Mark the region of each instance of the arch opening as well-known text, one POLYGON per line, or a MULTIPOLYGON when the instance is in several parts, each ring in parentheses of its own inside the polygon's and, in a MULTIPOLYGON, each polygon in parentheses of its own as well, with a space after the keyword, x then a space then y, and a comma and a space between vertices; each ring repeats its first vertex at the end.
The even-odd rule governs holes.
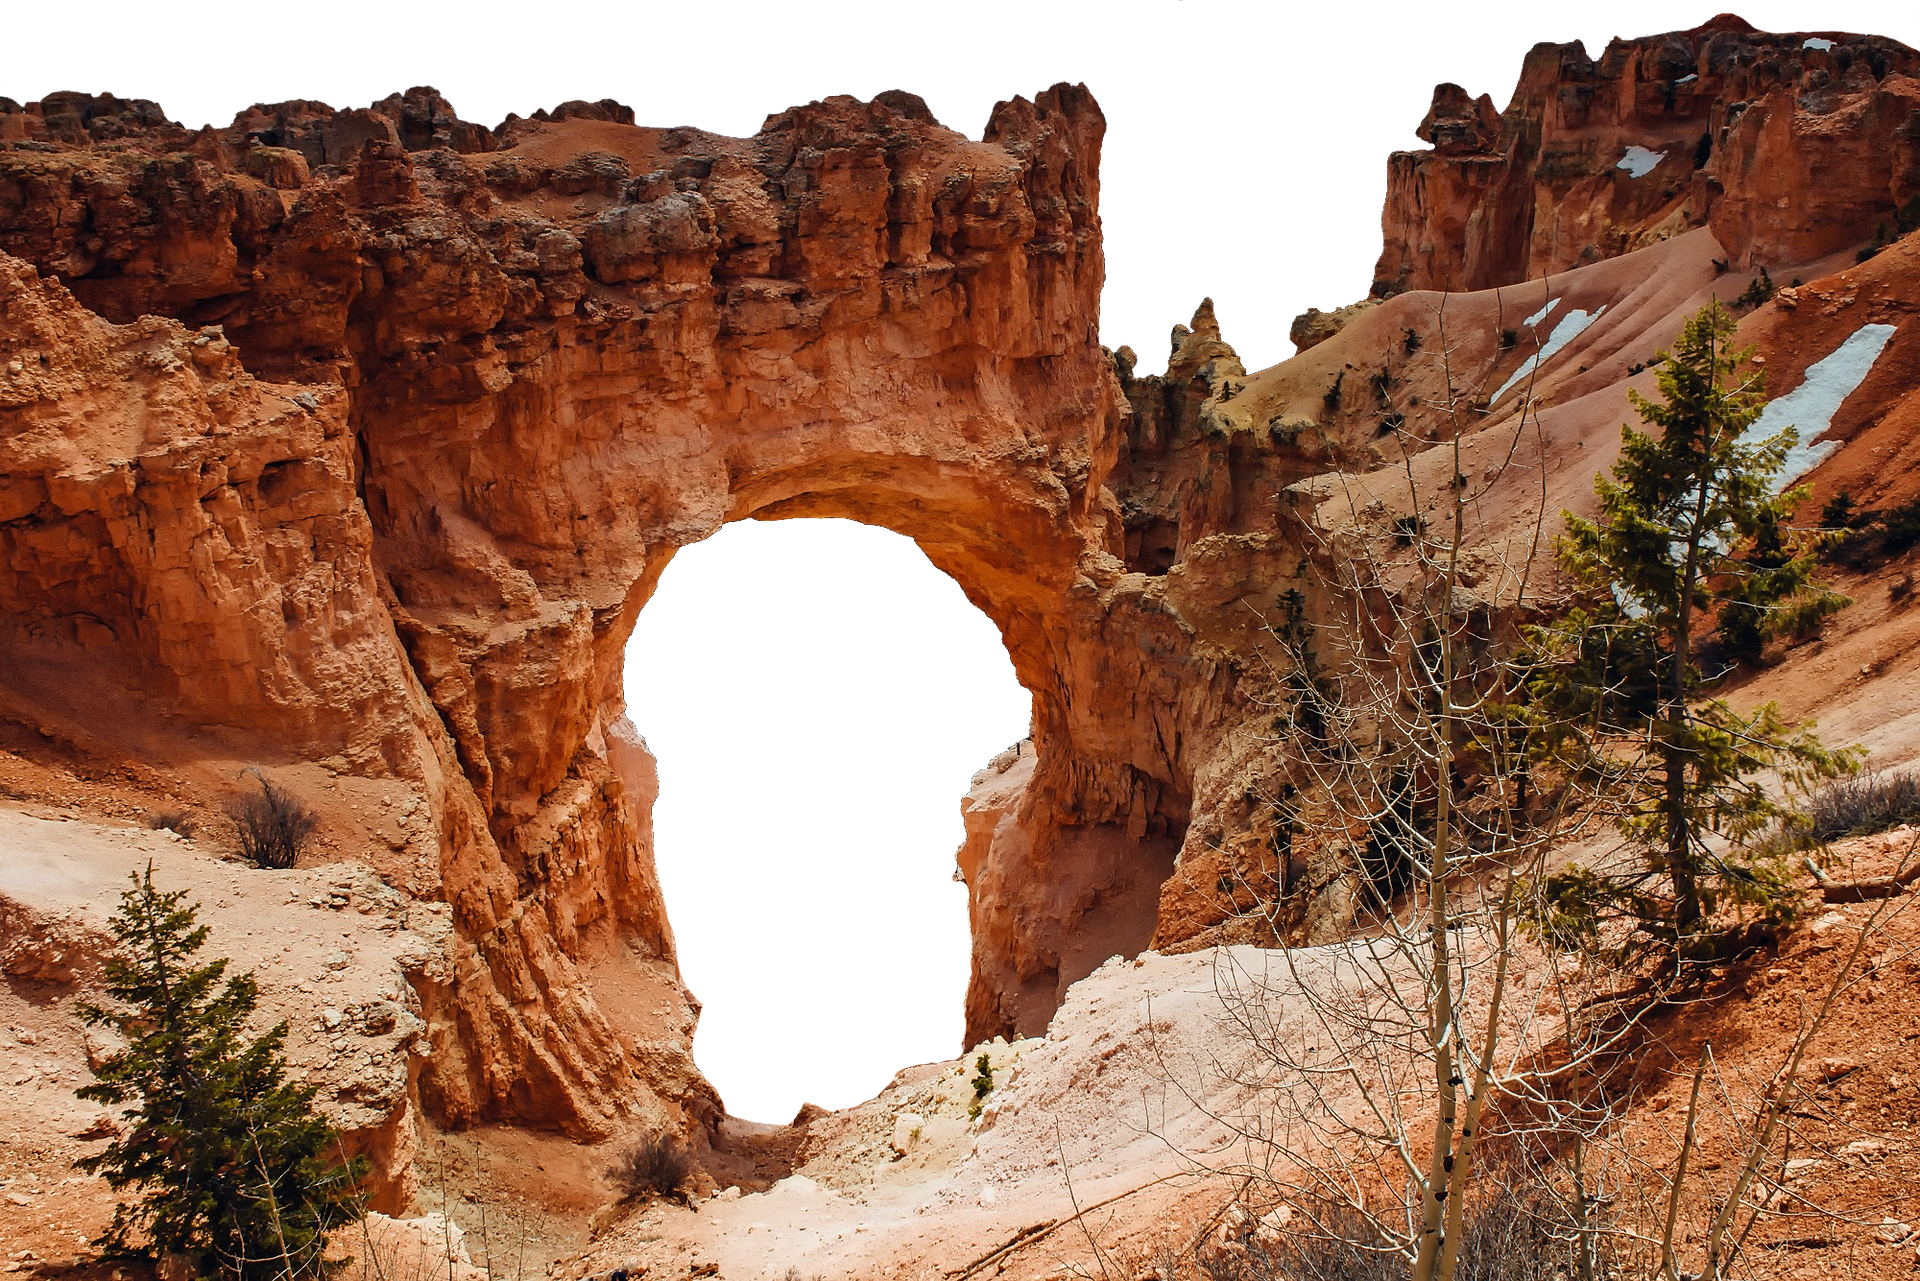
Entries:
POLYGON ((685 982, 704 1004, 693 1057, 736 1116, 783 1123, 805 1102, 838 1109, 871 1097, 902 1067, 959 1053, 971 946, 965 886, 954 881, 954 854, 963 837, 959 802, 970 775, 1028 732, 1032 708, 995 627, 907 536, 845 519, 740 520, 675 554, 637 620, 624 657, 627 712, 659 760, 660 790, 653 809, 654 852, 685 982))

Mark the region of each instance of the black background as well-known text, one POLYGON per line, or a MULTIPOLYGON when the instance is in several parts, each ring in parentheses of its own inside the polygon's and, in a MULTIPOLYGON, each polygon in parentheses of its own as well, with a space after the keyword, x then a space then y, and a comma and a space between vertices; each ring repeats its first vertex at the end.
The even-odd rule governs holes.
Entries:
MULTIPOLYGON (((1607 37, 1693 25, 1710 13, 1700 4, 1497 11, 1487 6, 1431 6, 1410 18, 1370 6, 980 6, 886 9, 794 5, 764 12, 692 6, 526 6, 516 9, 375 6, 169 10, 142 28, 110 10, 12 13, 0 49, 0 92, 20 99, 67 87, 157 98, 183 123, 224 120, 250 101, 292 97, 363 103, 415 82, 440 86, 467 118, 490 123, 570 97, 624 99, 647 121, 751 134, 770 111, 817 96, 913 89, 952 127, 977 135, 994 101, 1065 79, 1087 81, 1106 109, 1104 337, 1159 367, 1168 329, 1208 293, 1250 368, 1284 359, 1286 322, 1303 307, 1349 302, 1364 293, 1378 247, 1383 156, 1409 145, 1433 84, 1447 78, 1506 102, 1522 55, 1536 38, 1583 38, 1596 53, 1607 37)), ((1026 712, 992 628, 908 543, 830 521, 735 527, 681 554, 637 627, 630 664, 633 713, 661 760, 660 858, 693 985, 711 1005, 698 1056, 739 1113, 783 1117, 801 1097, 841 1103, 865 1095, 903 1062, 955 1051, 964 956, 959 889, 947 880, 965 777, 1019 732, 1026 712)), ((1771 3, 1742 11, 1765 26, 1884 30, 1881 6, 1771 3)), ((1907 14, 1890 34, 1915 40, 1920 22, 1907 14)))

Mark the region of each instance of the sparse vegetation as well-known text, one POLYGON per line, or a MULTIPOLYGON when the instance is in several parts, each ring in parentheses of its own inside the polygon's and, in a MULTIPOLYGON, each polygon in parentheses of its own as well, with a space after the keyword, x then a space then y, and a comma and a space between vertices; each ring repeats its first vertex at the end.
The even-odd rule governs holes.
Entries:
POLYGON ((1510 350, 1518 344, 1518 334, 1516 330, 1511 328, 1504 328, 1500 331, 1499 344, 1501 350, 1510 350))
POLYGON ((1411 355, 1419 351, 1422 345, 1422 338, 1418 331, 1411 327, 1404 327, 1403 332, 1402 348, 1405 354, 1411 355))
POLYGON ((1738 309, 1749 309, 1756 308, 1771 300, 1775 292, 1775 287, 1767 269, 1762 265, 1758 274, 1735 300, 1733 306, 1738 309))
MULTIPOLYGON (((1379 1281, 1392 1273, 1387 1243, 1372 1241, 1366 1220, 1341 1205, 1307 1205, 1255 1212, 1255 1207, 1239 1206, 1229 1248, 1216 1248, 1200 1261, 1205 1281, 1379 1281)), ((1577 1231, 1556 1202, 1539 1190, 1501 1187, 1502 1196, 1478 1195, 1463 1220, 1456 1276, 1477 1281, 1562 1281, 1577 1275, 1577 1231)))
POLYGON ((1337 412, 1341 408, 1342 398, 1342 390, 1345 370, 1341 370, 1336 376, 1332 383, 1323 395, 1323 405, 1329 413, 1337 412))
POLYGON ((1592 521, 1569 514, 1558 552, 1562 567, 1587 593, 1586 603, 1535 633, 1547 662, 1531 691, 1553 732, 1535 739, 1559 769, 1607 781, 1608 802, 1639 859, 1628 868, 1570 867, 1546 880, 1555 929, 1592 937, 1609 921, 1630 922, 1635 935, 1689 946, 1719 905, 1743 904, 1773 918, 1791 914, 1796 895, 1784 861, 1743 843, 1795 813, 1793 799, 1822 780, 1851 772, 1858 756, 1826 748, 1807 726, 1789 725, 1771 703, 1743 716, 1708 692, 1731 658, 1751 658, 1768 638, 1811 626, 1847 602, 1813 580, 1816 541, 1788 526, 1805 486, 1776 495, 1773 486, 1795 437, 1791 429, 1760 443, 1741 443, 1765 405, 1762 372, 1747 365, 1751 352, 1727 347, 1735 325, 1729 313, 1711 303, 1687 322, 1659 377, 1660 401, 1629 393, 1649 432, 1626 427, 1612 478, 1595 478, 1602 511, 1592 521), (1709 666, 1693 644, 1703 618, 1717 626, 1722 661, 1709 666), (1761 784, 1769 771, 1786 785, 1784 798, 1761 784))
POLYGON ((983 1109, 985 1101, 994 1088, 993 1066, 989 1054, 983 1053, 976 1058, 975 1067, 976 1075, 969 1081, 975 1095, 969 1104, 968 1112, 970 1119, 977 1119, 983 1109))
POLYGON ((192 837, 197 829, 197 824, 191 815, 185 811, 176 809, 150 812, 147 817, 147 825, 150 830, 157 831, 167 830, 184 837, 192 837))
POLYGON ((1820 549, 1824 558, 1858 569, 1869 568, 1908 551, 1920 542, 1920 497, 1885 509, 1860 509, 1851 495, 1843 491, 1823 507, 1822 523, 1834 535, 1820 549))
POLYGON ((285 869, 293 867, 318 823, 318 816, 299 799, 273 783, 257 768, 251 771, 258 785, 258 791, 243 795, 228 810, 236 826, 241 856, 258 868, 285 869))
POLYGON ((1384 367, 1375 373, 1370 380, 1374 391, 1383 408, 1391 408, 1391 392, 1396 382, 1389 367, 1384 367))
POLYGON ((364 1164, 339 1161, 339 1134, 314 1108, 315 1089, 287 1081, 284 1021, 250 1041, 243 1030, 257 1003, 258 987, 250 973, 224 979, 226 960, 193 963, 209 934, 184 891, 160 892, 149 867, 123 895, 110 924, 120 949, 106 964, 107 1006, 83 1002, 76 1009, 85 1024, 110 1029, 126 1046, 94 1067, 95 1081, 76 1091, 82 1098, 112 1107, 129 1107, 128 1126, 102 1152, 75 1163, 84 1172, 102 1174, 117 1193, 136 1189, 139 1199, 119 1204, 100 1246, 122 1255, 185 1254, 202 1276, 242 1281, 276 1281, 325 1276, 328 1233, 357 1214, 353 1185, 364 1164))
POLYGON ((1886 774, 1875 772, 1837 781, 1817 790, 1810 799, 1804 831, 1807 844, 1818 845, 1837 839, 1886 831, 1905 823, 1920 822, 1920 777, 1910 772, 1886 774))
POLYGON ((683 1145, 670 1134, 649 1134, 622 1148, 605 1173, 623 1203, 658 1200, 686 1200, 686 1185, 691 1173, 691 1157, 683 1145))

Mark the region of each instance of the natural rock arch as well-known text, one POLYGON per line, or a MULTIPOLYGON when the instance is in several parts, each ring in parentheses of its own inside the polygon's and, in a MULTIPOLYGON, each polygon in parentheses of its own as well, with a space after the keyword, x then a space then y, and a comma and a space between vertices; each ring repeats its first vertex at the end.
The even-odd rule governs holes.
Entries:
POLYGON ((1067 983, 1108 955, 1142 947, 1189 814, 1193 726, 1218 718, 1223 671, 1190 665, 1191 629, 1126 559, 1130 519, 1110 483, 1127 463, 1132 412, 1097 333, 1099 109, 1082 88, 999 105, 980 143, 942 129, 910 95, 818 103, 776 115, 753 140, 634 127, 614 104, 579 104, 490 133, 462 124, 427 90, 348 114, 300 103, 251 109, 229 131, 186 136, 147 104, 61 98, 3 117, 29 145, 2 161, 7 355, 4 578, 15 706, 101 734, 112 719, 76 692, 75 672, 119 684, 152 712, 276 764, 403 781, 428 803, 432 834, 372 856, 386 877, 451 905, 446 957, 412 974, 433 1034, 421 1099, 450 1123, 497 1116, 601 1135, 632 1111, 712 1122, 716 1101, 687 1058, 692 1026, 650 857, 650 764, 625 721, 620 661, 633 623, 673 550, 742 517, 846 516, 906 533, 997 623, 1034 705, 1035 754, 1019 789, 971 816, 967 851, 975 948, 969 1034, 1039 1030, 1067 983), (634 965, 686 1015, 673 1035, 647 1038, 593 998, 597 973, 634 965))

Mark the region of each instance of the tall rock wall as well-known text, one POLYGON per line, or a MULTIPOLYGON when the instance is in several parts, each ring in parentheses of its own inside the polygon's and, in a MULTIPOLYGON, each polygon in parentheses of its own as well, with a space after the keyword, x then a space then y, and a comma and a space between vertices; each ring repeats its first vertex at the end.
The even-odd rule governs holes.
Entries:
POLYGON ((419 1084, 425 1106, 452 1123, 496 1117, 600 1135, 634 1111, 710 1123, 718 1104, 687 1060, 694 1006, 680 989, 650 847, 651 762, 626 711, 644 726, 645 688, 622 688, 626 637, 672 552, 736 518, 843 515, 910 534, 997 624, 1034 703, 1035 762, 1012 824, 973 867, 975 971, 967 1008, 973 1035, 1042 1027, 1066 982, 1152 935, 1155 897, 1188 824, 1196 732, 1231 701, 1232 673, 1192 658, 1183 622, 1128 572, 1128 517, 1109 484, 1128 453, 1130 409, 1098 335, 1100 110, 1083 88, 1001 103, 978 143, 940 126, 911 94, 828 100, 774 115, 753 139, 638 127, 617 103, 576 103, 489 131, 465 124, 428 89, 348 112, 304 102, 250 108, 228 130, 186 134, 150 104, 68 94, 24 107, 0 100, 0 471, 0 671, 12 713, 75 725, 104 742, 170 723, 246 758, 405 781, 429 807, 432 832, 388 873, 453 905, 453 963, 421 998, 435 1043, 419 1084), (669 983, 686 1016, 674 1038, 643 1040, 594 995, 594 975, 625 963, 669 983))
POLYGON ((1395 153, 1389 161, 1382 250, 1372 287, 1377 296, 1408 289, 1475 290, 1517 283, 1631 251, 1695 227, 1710 226, 1737 269, 1805 263, 1920 219, 1920 53, 1882 37, 1837 33, 1761 34, 1735 16, 1723 15, 1694 30, 1611 42, 1597 60, 1580 43, 1535 45, 1504 112, 1452 84, 1440 84, 1418 134, 1432 150, 1395 153))
MULTIPOLYGON (((1347 830, 1294 830, 1279 737, 1291 673, 1274 631, 1330 614, 1318 505, 1346 492, 1356 529, 1394 546, 1463 476, 1429 447, 1512 424, 1515 402, 1491 396, 1529 357, 1510 330, 1545 300, 1600 319, 1537 380, 1554 453, 1535 460, 1575 504, 1599 462, 1579 434, 1613 440, 1630 379, 1736 257, 1820 252, 1909 188, 1907 52, 1885 41, 1759 37, 1720 21, 1696 33, 1617 45, 1599 65, 1536 49, 1509 113, 1444 90, 1427 127, 1436 151, 1395 160, 1384 291, 1516 279, 1586 257, 1552 228, 1570 217, 1603 257, 1705 220, 1713 227, 1558 281, 1455 299, 1415 291, 1335 315, 1292 362, 1249 374, 1205 305, 1173 332, 1164 376, 1098 345, 1100 110, 1083 87, 1000 103, 978 142, 940 126, 911 94, 831 99, 774 115, 752 139, 640 127, 619 103, 571 103, 488 131, 423 89, 347 112, 304 101, 251 107, 228 130, 181 131, 152 104, 66 94, 23 107, 0 98, 0 714, 48 738, 114 744, 155 763, 246 759, 408 798, 367 856, 390 883, 449 904, 446 957, 410 970, 433 1051, 413 1066, 423 1107, 453 1125, 495 1118, 599 1138, 635 1118, 699 1128, 721 1107, 689 1057, 697 1005, 681 985, 652 850, 653 763, 642 741, 651 673, 624 684, 624 645, 673 552, 743 517, 847 516, 909 534, 997 625, 1033 705, 1032 738, 981 774, 964 812, 974 969, 965 1007, 970 1038, 1043 1029, 1067 985, 1116 952, 1339 933, 1356 902, 1347 830), (1627 144, 1668 152, 1642 179, 1613 168, 1627 144), (1283 913, 1246 901, 1260 885, 1293 896, 1283 913), (1768 173, 1812 184, 1768 203, 1768 173), (1681 110, 1693 75, 1716 106, 1681 110), (1690 150, 1713 120, 1704 167, 1690 150)), ((1475 494, 1489 539, 1538 500, 1475 494)))

